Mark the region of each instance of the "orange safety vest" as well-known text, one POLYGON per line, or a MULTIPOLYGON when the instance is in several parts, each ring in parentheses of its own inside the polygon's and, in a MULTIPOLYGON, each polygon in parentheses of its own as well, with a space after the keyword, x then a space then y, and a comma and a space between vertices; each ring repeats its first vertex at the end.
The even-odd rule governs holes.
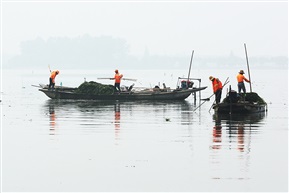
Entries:
POLYGON ((121 78, 124 76, 122 74, 116 73, 114 79, 115 79, 115 83, 120 83, 121 82, 121 78))
POLYGON ((221 81, 216 79, 215 77, 214 80, 212 82, 213 87, 213 91, 214 93, 218 90, 222 89, 223 88, 222 85, 221 81))
POLYGON ((238 83, 240 83, 244 81, 245 80, 247 82, 249 82, 249 80, 245 78, 243 74, 239 74, 238 73, 237 78, 238 83))
POLYGON ((55 71, 53 71, 50 76, 50 78, 51 78, 53 83, 55 83, 55 78, 57 74, 57 72, 55 71))

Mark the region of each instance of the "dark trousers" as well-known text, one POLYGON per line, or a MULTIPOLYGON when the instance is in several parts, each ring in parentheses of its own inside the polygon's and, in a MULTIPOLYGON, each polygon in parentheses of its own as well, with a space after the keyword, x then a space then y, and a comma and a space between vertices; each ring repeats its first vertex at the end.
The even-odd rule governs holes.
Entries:
POLYGON ((51 89, 50 88, 54 89, 55 83, 53 83, 52 78, 49 78, 49 87, 47 88, 51 89))
POLYGON ((216 91, 215 94, 215 98, 216 104, 220 103, 222 91, 221 89, 220 89, 216 91))
POLYGON ((240 82, 239 84, 238 82, 238 93, 242 92, 241 91, 242 89, 245 94, 246 92, 246 90, 244 82, 240 82))
POLYGON ((115 83, 114 88, 117 93, 117 91, 120 92, 121 91, 120 87, 120 83, 115 83))

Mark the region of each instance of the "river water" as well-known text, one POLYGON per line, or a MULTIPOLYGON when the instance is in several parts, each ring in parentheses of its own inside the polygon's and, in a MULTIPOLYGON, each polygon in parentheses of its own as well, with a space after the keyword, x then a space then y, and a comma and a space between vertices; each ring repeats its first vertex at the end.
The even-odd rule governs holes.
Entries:
MULTIPOLYGON (((212 93, 211 83, 208 79, 209 75, 218 76, 223 82, 229 77, 231 87, 236 90, 236 70, 220 70, 216 71, 202 70, 192 71, 193 77, 202 79, 201 85, 209 87, 198 95, 195 103, 192 95, 184 101, 159 101, 151 102, 147 101, 129 102, 114 101, 108 102, 90 101, 51 100, 32 85, 48 82, 48 73, 43 70, 16 70, 3 70, 1 108, 2 192, 161 192, 288 192, 288 69, 280 70, 252 69, 252 87, 268 104, 268 112, 249 116, 226 117, 214 114, 213 110, 209 110, 213 102, 213 98, 195 110, 203 101, 199 101, 199 97, 208 98, 212 93)), ((178 76, 187 77, 187 72, 182 70, 130 71, 123 70, 126 78, 137 78, 136 86, 152 86, 165 82, 168 87, 175 88, 178 76)), ((114 70, 86 71, 61 70, 56 83, 76 87, 86 79, 106 83, 113 83, 108 80, 97 81, 96 77, 110 77, 114 70)), ((224 97, 228 85, 223 92, 224 97)), ((133 84, 123 81, 124 84, 133 84)), ((249 92, 249 83, 246 87, 249 92)))

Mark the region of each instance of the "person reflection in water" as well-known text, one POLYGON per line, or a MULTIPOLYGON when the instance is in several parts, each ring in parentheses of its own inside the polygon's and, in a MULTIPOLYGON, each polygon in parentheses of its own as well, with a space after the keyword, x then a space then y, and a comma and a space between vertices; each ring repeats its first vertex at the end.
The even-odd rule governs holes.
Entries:
POLYGON ((120 106, 119 104, 115 104, 114 108, 115 112, 115 124, 114 122, 115 126, 115 138, 117 139, 119 138, 120 126, 120 115, 121 117, 120 112, 120 106))
POLYGON ((215 126, 213 128, 213 144, 212 149, 219 149, 221 148, 222 136, 222 130, 221 121, 217 119, 215 121, 215 126))
MULTIPOLYGON (((55 128, 56 120, 54 106, 52 105, 49 106, 49 110, 50 124, 50 131, 55 131, 55 128)), ((50 133, 50 135, 54 135, 54 133, 50 133)))
POLYGON ((238 150, 242 152, 244 151, 244 124, 242 123, 241 122, 238 126, 237 130, 238 134, 237 132, 238 144, 238 150))

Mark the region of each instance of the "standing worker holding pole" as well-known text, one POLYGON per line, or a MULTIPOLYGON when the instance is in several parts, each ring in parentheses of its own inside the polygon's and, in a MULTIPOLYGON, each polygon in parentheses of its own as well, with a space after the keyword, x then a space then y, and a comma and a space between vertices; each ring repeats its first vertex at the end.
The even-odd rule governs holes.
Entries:
POLYGON ((115 80, 115 84, 114 86, 115 92, 116 90, 119 94, 121 92, 120 85, 121 80, 123 76, 122 73, 121 75, 117 69, 115 70, 115 74, 114 78, 111 78, 112 81, 114 79, 115 80))
POLYGON ((215 95, 215 98, 216 104, 220 103, 222 91, 223 85, 222 87, 222 83, 219 79, 212 76, 211 76, 208 78, 212 81, 213 91, 215 95))
POLYGON ((50 66, 49 65, 49 69, 51 73, 50 76, 49 81, 49 85, 48 89, 52 88, 53 90, 55 85, 55 80, 56 76, 60 73, 59 72, 58 70, 54 71, 51 72, 50 66))
MULTIPOLYGON (((203 100, 205 101, 201 104, 195 109, 194 108, 194 112, 196 110, 207 101, 209 101, 212 96, 216 94, 214 93, 208 98, 203 100)), ((224 85, 223 83, 222 88, 226 86, 229 82, 228 80, 229 78, 228 76, 227 79, 226 78, 224 85)), ((209 111, 210 111, 212 107, 214 104, 212 104, 212 105, 209 111)))
POLYGON ((242 89, 245 94, 246 92, 246 90, 244 82, 245 81, 249 83, 250 83, 250 80, 246 79, 244 75, 242 74, 245 74, 243 70, 240 70, 239 74, 237 75, 238 87, 238 93, 242 92, 241 91, 242 89))

